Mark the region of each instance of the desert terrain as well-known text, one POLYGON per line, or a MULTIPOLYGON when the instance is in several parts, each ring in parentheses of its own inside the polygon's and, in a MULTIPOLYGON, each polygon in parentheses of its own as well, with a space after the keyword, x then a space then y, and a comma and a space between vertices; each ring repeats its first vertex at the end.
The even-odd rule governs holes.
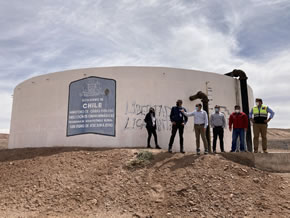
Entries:
POLYGON ((0 132, 0 149, 7 149, 8 145, 8 142, 9 134, 1 134, 0 132))
MULTIPOLYGON (((0 211, 1 217, 149 217, 280 217, 289 217, 290 211, 290 178, 288 174, 278 174, 261 171, 257 169, 231 162, 220 155, 197 156, 193 153, 179 154, 181 153, 169 154, 165 150, 143 149, 104 149, 82 148, 56 148, 6 149, 8 135, 1 135, 0 166, 0 211), (150 155, 144 159, 139 158, 141 154, 150 155)), ((282 140, 282 135, 287 141, 290 131, 270 130, 268 138, 282 140)))
POLYGON ((274 149, 282 151, 286 151, 290 152, 290 129, 277 129, 271 128, 273 129, 269 129, 268 134, 268 145, 269 149, 274 149))

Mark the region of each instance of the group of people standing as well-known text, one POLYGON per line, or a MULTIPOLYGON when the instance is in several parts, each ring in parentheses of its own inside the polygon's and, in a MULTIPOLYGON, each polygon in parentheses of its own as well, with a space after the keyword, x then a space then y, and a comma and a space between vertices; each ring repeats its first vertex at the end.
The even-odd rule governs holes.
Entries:
MULTIPOLYGON (((168 152, 172 154, 172 148, 177 131, 179 132, 180 148, 180 152, 185 154, 184 147, 184 141, 183 137, 184 127, 188 121, 188 117, 193 116, 194 118, 194 127, 196 139, 196 151, 199 156, 201 152, 200 147, 200 138, 202 139, 204 147, 204 154, 208 154, 209 150, 209 146, 206 136, 206 131, 209 124, 213 131, 213 152, 216 153, 217 138, 219 138, 221 152, 225 152, 224 147, 224 130, 226 127, 226 120, 224 114, 220 112, 220 106, 216 105, 214 113, 213 112, 208 120, 208 115, 206 111, 202 109, 202 105, 197 103, 194 112, 187 112, 185 108, 182 105, 182 100, 177 100, 176 106, 172 107, 170 115, 170 120, 172 124, 172 130, 168 148, 168 152)), ((256 107, 253 107, 249 115, 249 118, 253 124, 254 140, 254 152, 257 153, 259 145, 259 135, 262 134, 262 144, 263 152, 267 154, 267 129, 268 123, 274 116, 274 112, 267 106, 263 105, 262 99, 256 98, 256 107), (268 113, 270 113, 270 117, 268 119, 268 113)), ((248 127, 248 117, 241 109, 239 105, 235 105, 235 111, 229 116, 229 130, 232 131, 232 141, 231 152, 241 151, 242 152, 247 150, 245 143, 245 137, 248 127), (237 141, 239 137, 240 143, 239 149, 237 146, 237 141)), ((149 112, 145 118, 146 128, 148 132, 147 147, 151 148, 150 142, 153 134, 155 143, 157 149, 160 149, 158 142, 156 130, 156 120, 154 108, 150 108, 149 112)))

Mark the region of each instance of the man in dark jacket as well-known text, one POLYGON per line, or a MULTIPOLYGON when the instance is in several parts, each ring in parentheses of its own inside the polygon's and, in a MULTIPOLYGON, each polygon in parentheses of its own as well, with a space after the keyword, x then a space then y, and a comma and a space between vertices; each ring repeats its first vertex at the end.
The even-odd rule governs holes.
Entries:
POLYGON ((179 130, 180 148, 180 152, 182 153, 186 153, 184 152, 183 143, 183 138, 184 126, 187 122, 188 118, 180 111, 183 111, 183 109, 186 113, 186 109, 182 107, 182 100, 177 100, 176 105, 177 106, 172 107, 170 115, 170 119, 172 123, 172 133, 170 139, 168 151, 170 153, 172 153, 172 148, 174 141, 175 136, 177 132, 177 130, 179 130))
POLYGON ((239 136, 240 142, 240 151, 246 151, 245 146, 245 132, 247 131, 248 125, 248 119, 247 115, 243 112, 240 111, 240 107, 241 106, 237 105, 235 107, 235 112, 234 112, 230 115, 229 122, 229 130, 232 131, 232 126, 233 128, 232 141, 232 145, 231 152, 236 152, 237 145, 237 139, 239 136))
POLYGON ((151 107, 145 118, 146 128, 148 133, 147 144, 147 148, 151 148, 150 143, 152 135, 153 134, 155 142, 155 145, 157 149, 161 149, 158 145, 157 135, 156 130, 156 121, 155 112, 154 108, 151 107))

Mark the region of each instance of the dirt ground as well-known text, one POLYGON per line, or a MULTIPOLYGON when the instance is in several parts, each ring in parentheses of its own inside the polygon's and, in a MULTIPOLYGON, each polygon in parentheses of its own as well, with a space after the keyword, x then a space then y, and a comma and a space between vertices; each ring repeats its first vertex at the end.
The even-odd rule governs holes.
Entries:
POLYGON ((193 154, 170 154, 165 151, 151 150, 154 154, 154 158, 147 166, 128 168, 128 163, 143 149, 90 149, 68 148, 43 148, 35 149, 0 150, 0 214, 9 217, 159 217, 289 217, 290 211, 290 178, 257 170, 231 162, 218 155, 197 156, 193 154))
MULTIPOLYGON (((220 155, 197 156, 191 153, 182 154, 178 153, 170 154, 163 150, 147 150, 153 152, 154 158, 145 166, 135 166, 128 168, 128 163, 135 159, 138 152, 144 151, 146 149, 114 149, 70 148, 43 148, 6 150, 8 135, 0 135, 1 148, 0 155, 0 217, 114 217, 209 217, 289 217, 290 211, 290 174, 275 174, 262 171, 235 163, 225 159, 220 155)), ((269 134, 272 139, 281 139, 274 130, 273 135, 269 134)), ((284 133, 278 130, 278 134, 284 133)))

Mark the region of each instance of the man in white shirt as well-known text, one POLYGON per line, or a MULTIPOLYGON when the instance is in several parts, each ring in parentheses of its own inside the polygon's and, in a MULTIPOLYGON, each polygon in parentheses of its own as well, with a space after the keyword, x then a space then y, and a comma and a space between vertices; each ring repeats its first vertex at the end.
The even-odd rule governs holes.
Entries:
POLYGON ((201 104, 197 104, 196 106, 196 110, 192 112, 186 113, 188 112, 183 111, 183 114, 188 117, 190 116, 194 116, 194 126, 196 138, 196 142, 197 154, 200 155, 200 135, 202 139, 204 146, 204 154, 208 154, 208 143, 206 137, 206 131, 208 124, 208 116, 206 111, 202 110, 202 106, 201 104))

